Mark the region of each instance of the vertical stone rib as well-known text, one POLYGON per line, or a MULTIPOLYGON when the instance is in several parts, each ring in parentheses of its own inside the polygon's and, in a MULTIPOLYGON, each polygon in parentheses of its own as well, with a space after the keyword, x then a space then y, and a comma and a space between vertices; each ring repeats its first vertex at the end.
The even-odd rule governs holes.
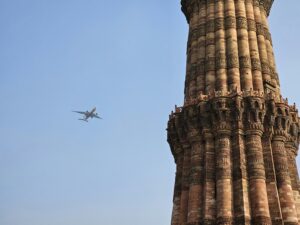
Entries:
POLYGON ((181 154, 178 158, 176 164, 176 174, 174 192, 173 203, 173 207, 172 216, 171 225, 180 225, 180 210, 181 200, 181 196, 182 190, 181 192, 182 186, 182 178, 183 160, 183 155, 181 154))
POLYGON ((232 205, 233 201, 232 196, 232 179, 231 156, 231 150, 230 131, 226 130, 221 131, 219 130, 217 135, 216 142, 216 146, 218 151, 216 158, 216 174, 217 204, 217 224, 222 225, 228 225, 232 224, 232 205))
POLYGON ((252 224, 259 225, 267 225, 272 224, 271 222, 267 195, 264 165, 262 147, 261 137, 262 135, 262 131, 254 129, 249 129, 246 133, 246 148, 247 162, 249 181, 250 195, 252 214, 252 224))
POLYGON ((201 215, 203 204, 203 194, 202 196, 203 190, 203 159, 204 155, 203 154, 204 152, 202 148, 200 135, 198 133, 197 135, 190 138, 192 148, 191 151, 191 165, 190 178, 189 197, 188 214, 188 218, 187 220, 189 225, 198 224, 200 224, 199 223, 201 219, 201 215))
POLYGON ((300 204, 299 185, 299 176, 297 168, 296 158, 297 154, 297 148, 295 145, 295 143, 289 142, 287 142, 285 146, 288 160, 289 173, 291 181, 292 188, 295 202, 296 210, 298 221, 300 221, 300 204))
POLYGON ((271 80, 269 65, 268 55, 266 47, 265 39, 264 35, 264 31, 261 19, 261 12, 259 0, 253 0, 254 6, 254 11, 256 26, 257 36, 259 49, 261 65, 262 67, 263 81, 264 85, 266 82, 270 82, 271 80))
POLYGON ((189 24, 190 35, 189 40, 189 49, 187 67, 189 76, 187 86, 188 84, 188 93, 189 99, 191 98, 195 98, 197 94, 196 89, 196 79, 197 73, 198 53, 198 8, 194 6, 193 11, 189 24))
POLYGON ((264 89, 263 85, 263 81, 261 69, 260 55, 259 54, 258 43, 256 29, 256 24, 254 14, 253 4, 253 0, 245 0, 246 2, 246 7, 247 21, 248 27, 249 43, 251 60, 252 70, 253 86, 254 90, 258 90, 263 91, 264 89))
POLYGON ((199 24, 198 29, 199 35, 198 42, 199 46, 198 52, 199 60, 198 58, 197 81, 197 95, 199 95, 199 93, 205 93, 205 68, 206 48, 206 3, 205 1, 201 1, 200 3, 199 1, 199 24))
POLYGON ((288 160, 289 171, 294 197, 296 209, 297 214, 298 222, 300 222, 300 192, 299 194, 300 189, 299 172, 298 174, 296 159, 298 153, 299 147, 299 143, 300 139, 299 132, 300 124, 299 122, 298 111, 295 106, 296 105, 294 105, 290 107, 290 111, 289 120, 291 122, 290 126, 288 130, 288 138, 286 144, 285 142, 285 147, 288 160))
POLYGON ((191 155, 191 151, 190 146, 186 143, 183 144, 184 154, 183 162, 182 177, 181 197, 180 214, 180 225, 186 225, 187 223, 188 206, 189 194, 189 179, 190 167, 191 155))
POLYGON ((269 205, 270 215, 272 220, 272 224, 281 225, 283 224, 282 215, 280 205, 279 197, 277 187, 276 175, 275 171, 271 142, 271 133, 267 132, 265 126, 265 133, 262 140, 263 140, 263 149, 264 161, 266 177, 267 192, 269 205))
MULTIPOLYGON (((234 128, 232 144, 232 151, 233 173, 233 182, 234 212, 235 224, 240 225, 250 225, 251 220, 250 211, 249 195, 247 170, 245 150, 244 135, 242 121, 241 123, 241 118, 237 114, 237 121, 235 121, 236 125, 234 128)), ((237 97, 237 101, 241 101, 241 99, 237 97)), ((239 107, 239 104, 236 105, 239 107)))
POLYGON ((285 146, 287 154, 288 162, 289 162, 288 167, 289 165, 289 171, 292 187, 293 190, 295 191, 299 191, 299 176, 297 168, 296 158, 297 154, 297 150, 294 145, 294 143, 288 142, 285 146))
POLYGON ((277 180, 277 183, 279 194, 284 224, 293 225, 298 225, 298 220, 297 215, 294 198, 288 168, 287 158, 284 144, 285 138, 284 136, 275 134, 272 141, 273 154, 277 180))
POLYGON ((190 29, 189 31, 187 44, 186 59, 186 74, 185 78, 184 93, 184 100, 186 103, 189 99, 190 98, 189 93, 190 93, 189 88, 189 83, 191 79, 190 76, 191 76, 190 74, 191 66, 190 62, 191 54, 191 39, 192 33, 190 29))
POLYGON ((227 72, 226 67, 227 69, 226 60, 226 46, 225 31, 224 27, 225 23, 224 14, 224 0, 220 0, 215 2, 215 27, 216 49, 216 90, 228 91, 227 82, 227 72))
POLYGON ((216 220, 216 196, 215 185, 216 187, 215 178, 215 152, 213 134, 208 130, 203 131, 203 136, 205 140, 205 173, 204 190, 205 188, 204 195, 204 219, 203 223, 204 225, 208 225, 215 224, 216 220))
POLYGON ((277 94, 280 94, 280 87, 276 66, 273 48, 272 43, 271 33, 270 33, 268 21, 266 15, 266 13, 262 12, 261 15, 261 21, 263 25, 264 29, 264 33, 266 46, 268 57, 269 64, 270 68, 271 79, 274 85, 276 86, 277 94))
POLYGON ((236 90, 236 88, 239 92, 241 89, 240 80, 239 63, 238 46, 237 35, 236 24, 235 5, 234 0, 226 0, 225 3, 225 21, 226 39, 227 61, 227 75, 228 89, 231 90, 236 90))
POLYGON ((246 11, 245 0, 236 0, 235 3, 236 5, 235 10, 236 8, 237 28, 238 41, 239 59, 240 66, 241 86, 242 90, 248 90, 253 89, 252 71, 251 66, 251 61, 249 45, 248 27, 247 24, 246 11))
POLYGON ((216 62, 215 55, 215 20, 214 22, 215 16, 215 0, 207 0, 207 9, 206 30, 206 69, 206 92, 207 94, 212 93, 215 89, 216 72, 215 71, 215 60, 216 62))

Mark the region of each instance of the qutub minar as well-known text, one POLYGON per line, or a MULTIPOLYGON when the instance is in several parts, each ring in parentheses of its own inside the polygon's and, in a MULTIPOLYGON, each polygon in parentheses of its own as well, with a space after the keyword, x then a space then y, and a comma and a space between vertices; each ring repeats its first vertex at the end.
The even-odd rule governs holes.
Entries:
POLYGON ((300 185, 296 162, 299 142, 299 122, 298 111, 295 105, 289 105, 288 100, 281 97, 279 80, 275 64, 272 42, 267 19, 274 0, 181 0, 182 8, 189 25, 189 35, 187 49, 187 66, 184 105, 175 109, 171 114, 168 124, 168 141, 177 166, 174 195, 174 204, 171 225, 178 225, 282 225, 300 225, 300 185))

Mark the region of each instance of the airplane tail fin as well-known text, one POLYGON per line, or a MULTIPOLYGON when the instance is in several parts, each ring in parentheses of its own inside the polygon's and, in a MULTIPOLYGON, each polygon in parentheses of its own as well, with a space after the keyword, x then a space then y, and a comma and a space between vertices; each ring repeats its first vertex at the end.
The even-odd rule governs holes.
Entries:
POLYGON ((77 119, 83 121, 88 122, 88 120, 84 119, 77 119))

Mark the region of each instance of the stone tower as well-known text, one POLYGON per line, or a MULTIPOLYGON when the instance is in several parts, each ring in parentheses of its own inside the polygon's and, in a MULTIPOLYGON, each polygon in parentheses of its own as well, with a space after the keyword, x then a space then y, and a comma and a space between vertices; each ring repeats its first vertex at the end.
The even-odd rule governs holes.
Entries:
POLYGON ((300 122, 297 108, 281 96, 279 81, 274 58, 272 42, 267 19, 274 0, 181 0, 182 8, 189 25, 189 35, 187 47, 187 64, 184 106, 175 107, 175 111, 171 113, 168 124, 168 139, 177 167, 174 192, 172 225, 216 225, 298 225, 300 221, 300 183, 295 159, 298 151, 300 122))

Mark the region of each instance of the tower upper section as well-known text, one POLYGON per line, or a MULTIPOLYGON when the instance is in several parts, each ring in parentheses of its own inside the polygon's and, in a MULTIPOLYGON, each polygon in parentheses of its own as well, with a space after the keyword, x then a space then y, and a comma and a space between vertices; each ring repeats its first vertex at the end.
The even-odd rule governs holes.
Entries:
POLYGON ((268 23, 268 16, 274 0, 181 0, 182 10, 186 16, 189 26, 189 35, 187 47, 187 65, 185 89, 185 101, 189 101, 198 97, 200 93, 207 95, 215 91, 221 91, 225 92, 236 91, 249 91, 272 92, 276 95, 280 95, 278 75, 276 69, 271 36, 268 23))
MULTIPOLYGON (((181 0, 182 10, 186 17, 189 22, 189 19, 194 7, 194 4, 196 4, 200 2, 209 2, 209 0, 181 0)), ((267 15, 269 15, 272 5, 274 1, 275 0, 253 0, 257 2, 255 3, 261 5, 264 9, 267 15)), ((216 0, 215 2, 217 2, 216 0)))

